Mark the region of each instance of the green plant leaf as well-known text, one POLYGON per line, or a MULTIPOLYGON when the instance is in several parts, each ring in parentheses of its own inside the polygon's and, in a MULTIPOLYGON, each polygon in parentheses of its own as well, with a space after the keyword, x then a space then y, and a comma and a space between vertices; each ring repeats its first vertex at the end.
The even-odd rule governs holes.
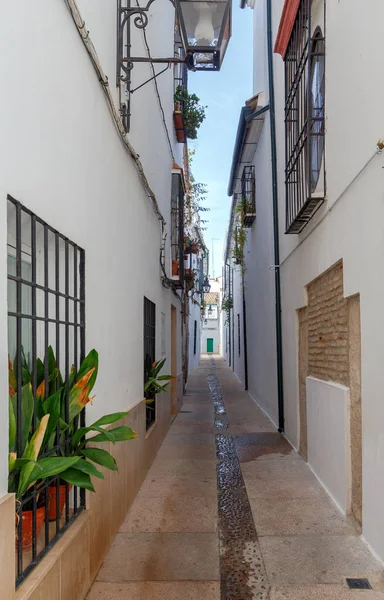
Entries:
POLYGON ((39 357, 36 361, 36 385, 37 387, 41 384, 44 379, 44 364, 39 357))
POLYGON ((111 470, 116 471, 118 470, 115 459, 110 453, 105 450, 97 448, 86 448, 81 451, 81 454, 93 462, 94 462, 111 470))
MULTIPOLYGON (((34 401, 31 384, 28 384, 22 388, 21 393, 21 407, 22 423, 21 427, 22 431, 22 437, 21 441, 22 455, 24 454, 28 442, 29 434, 32 423, 33 414, 34 408, 34 401)), ((13 400, 18 401, 16 396, 14 396, 13 400)), ((17 408, 15 411, 15 415, 17 415, 17 408)))
POLYGON ((49 439, 53 432, 55 431, 60 418, 61 406, 61 390, 58 390, 46 399, 43 404, 43 409, 46 414, 50 414, 50 418, 47 429, 46 434, 46 439, 49 439))
MULTIPOLYGON (((122 426, 109 430, 108 433, 114 437, 115 442, 131 440, 136 438, 138 434, 130 428, 126 426, 122 426)), ((100 434, 95 436, 91 438, 92 443, 96 442, 99 443, 105 441, 102 437, 106 432, 104 434, 100 434)))
POLYGON ((105 439, 102 441, 111 441, 113 444, 115 441, 113 435, 109 434, 109 432, 100 427, 92 425, 88 427, 82 427, 77 430, 74 434, 72 438, 72 446, 74 449, 77 444, 88 432, 93 431, 97 431, 105 435, 105 439))
POLYGON ((92 492, 96 492, 91 481, 89 474, 83 472, 77 469, 73 468, 68 468, 67 470, 63 471, 60 475, 63 480, 71 484, 81 488, 86 489, 92 492))
POLYGON ((54 457, 40 458, 37 465, 35 465, 26 482, 22 475, 24 469, 28 469, 29 465, 28 464, 23 467, 20 474, 19 484, 17 492, 17 496, 18 498, 35 482, 40 479, 45 479, 59 474, 74 465, 81 457, 62 457, 52 456, 54 457))
POLYGON ((17 468, 16 465, 16 453, 14 452, 10 452, 8 455, 8 473, 10 474, 17 468))
POLYGON ((83 472, 89 474, 87 475, 98 477, 96 478, 104 479, 104 475, 95 467, 95 465, 90 462, 89 462, 84 459, 80 459, 72 468, 83 472))
POLYGON ((13 402, 9 398, 9 451, 10 453, 15 451, 16 449, 16 436, 17 432, 16 423, 16 417, 15 415, 13 402))
POLYGON ((118 413, 114 413, 106 415, 102 417, 91 425, 91 427, 100 426, 111 424, 123 418, 128 415, 128 412, 116 412, 118 413))
POLYGON ((89 370, 94 369, 92 376, 88 383, 89 391, 91 391, 96 381, 98 372, 98 352, 93 348, 84 359, 80 366, 80 368, 78 373, 77 380, 81 379, 89 370))

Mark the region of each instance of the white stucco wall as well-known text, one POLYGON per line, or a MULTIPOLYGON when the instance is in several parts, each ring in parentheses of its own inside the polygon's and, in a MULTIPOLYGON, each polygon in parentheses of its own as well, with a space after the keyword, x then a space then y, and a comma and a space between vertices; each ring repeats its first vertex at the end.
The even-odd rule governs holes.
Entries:
MULTIPOLYGON (((363 535, 380 557, 384 559, 384 526, 382 518, 382 497, 384 493, 384 437, 381 425, 384 415, 381 388, 384 347, 384 317, 382 309, 383 286, 381 277, 384 243, 382 227, 384 216, 383 189, 383 155, 374 156, 377 139, 384 136, 384 120, 382 108, 384 99, 384 82, 376 76, 381 67, 381 24, 384 18, 384 4, 379 0, 372 0, 368 11, 362 10, 360 4, 355 0, 351 2, 327 3, 326 42, 326 158, 327 200, 300 236, 285 236, 284 147, 284 69, 281 57, 275 56, 276 102, 278 153, 280 227, 284 376, 286 435, 293 444, 297 444, 298 402, 297 325, 296 310, 306 304, 305 286, 340 259, 344 261, 344 296, 360 293, 362 362, 363 480, 363 535), (356 28, 360 33, 356 44, 356 28)), ((280 1, 274 4, 274 36, 276 36, 282 5, 280 1)), ((338 434, 342 434, 341 422, 338 434)), ((309 420, 308 429, 313 425, 309 420)))
POLYGON ((190 372, 197 368, 199 364, 201 349, 201 311, 200 304, 190 301, 189 306, 190 313, 189 314, 189 370, 190 372), (194 339, 195 321, 196 323, 196 346, 195 348, 194 339))
POLYGON ((335 383, 322 381, 308 376, 306 380, 307 398, 307 415, 308 463, 324 486, 344 513, 348 512, 350 508, 351 492, 351 458, 350 435, 350 397, 349 388, 335 383))
MULTIPOLYGON (((169 366, 170 348, 170 301, 178 305, 177 316, 180 332, 180 305, 176 297, 161 285, 159 263, 161 237, 160 226, 130 158, 118 136, 96 75, 64 2, 48 2, 38 0, 32 4, 8 3, 3 12, 0 27, 0 71, 3 88, 8 91, 0 98, 0 240, 0 279, 3 283, 0 299, 0 387, 3 391, 0 402, 0 495, 7 490, 7 400, 6 195, 10 194, 86 250, 86 349, 97 348, 100 356, 100 368, 94 404, 87 412, 90 421, 106 412, 128 409, 142 398, 143 324, 143 296, 157 303, 157 357, 161 351, 161 312, 166 314, 166 353, 169 366), (29 68, 20 68, 27 56, 29 68)), ((170 221, 170 192, 172 159, 153 89, 148 86, 132 108, 132 136, 166 220, 170 221)), ((115 82, 115 44, 116 4, 81 0, 79 4, 112 88, 115 82)), ((166 5, 159 1, 161 17, 149 32, 154 53, 171 54, 170 45, 173 38, 173 10, 169 1, 166 5)), ((158 85, 164 94, 163 105, 173 142, 172 113, 172 71, 158 85)), ((179 372, 181 368, 181 346, 179 346, 179 372)))

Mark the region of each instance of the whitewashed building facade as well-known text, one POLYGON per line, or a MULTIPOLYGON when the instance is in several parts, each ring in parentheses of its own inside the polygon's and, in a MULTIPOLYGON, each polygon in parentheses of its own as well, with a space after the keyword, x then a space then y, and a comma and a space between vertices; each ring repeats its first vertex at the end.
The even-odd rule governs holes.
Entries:
MULTIPOLYGON (((384 317, 381 305, 381 260, 383 252, 383 160, 381 139, 384 135, 383 103, 384 84, 377 75, 381 68, 381 24, 384 19, 384 5, 377 0, 364 7, 358 2, 331 2, 323 0, 258 0, 252 3, 254 24, 254 98, 243 107, 228 194, 239 193, 232 205, 243 202, 241 179, 244 167, 254 167, 255 195, 255 220, 248 230, 244 251, 249 393, 304 457, 341 510, 355 518, 368 545, 384 560, 384 527, 381 498, 384 491, 382 417, 382 369, 384 317)), ((232 280, 233 314, 241 310, 238 294, 240 269, 233 264, 233 242, 231 226, 228 241, 227 263, 234 272, 232 280)), ((244 380, 241 364, 234 361, 235 372, 244 380)))
POLYGON ((3 390, 0 402, 0 570, 1 598, 15 599, 15 580, 18 600, 34 597, 83 599, 168 429, 172 416, 179 411, 187 378, 186 334, 193 320, 198 320, 196 350, 189 365, 194 369, 200 349, 200 305, 187 316, 188 300, 184 292, 183 211, 188 182, 183 167, 187 147, 179 142, 174 123, 174 90, 180 83, 180 66, 166 69, 161 76, 141 87, 154 73, 152 64, 135 63, 133 70, 125 70, 119 60, 130 42, 133 56, 172 57, 180 52, 175 35, 175 9, 171 2, 159 0, 151 6, 146 28, 131 28, 131 38, 117 28, 118 11, 127 4, 97 0, 37 1, 32 4, 8 3, 4 6, 0 29, 2 94, 0 102, 0 221, 2 294, 1 298, 0 385, 3 390), (77 516, 75 523, 55 545, 55 551, 39 561, 56 540, 57 529, 47 521, 29 552, 15 551, 15 498, 8 492, 8 355, 18 353, 22 343, 27 357, 43 358, 49 344, 54 348, 60 369, 65 372, 94 347, 99 353, 99 368, 93 405, 87 407, 87 424, 107 413, 130 411, 124 422, 138 432, 137 439, 109 447, 121 470, 95 482, 96 493, 80 497, 70 489, 65 527, 77 516), (144 362, 166 359, 163 372, 174 376, 168 393, 158 395, 150 414, 143 395, 144 362), (81 573, 81 579, 61 576, 62 570, 81 573), (59 583, 52 593, 52 577, 59 583), (34 566, 33 579, 26 577, 34 566))

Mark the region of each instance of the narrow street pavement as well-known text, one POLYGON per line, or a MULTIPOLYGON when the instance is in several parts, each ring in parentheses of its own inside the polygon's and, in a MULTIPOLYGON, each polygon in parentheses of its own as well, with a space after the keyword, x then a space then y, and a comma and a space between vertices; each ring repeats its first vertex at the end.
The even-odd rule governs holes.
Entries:
POLYGON ((175 420, 148 475, 111 548, 88 596, 88 600, 331 600, 384 600, 383 568, 372 556, 362 540, 354 522, 343 516, 332 502, 306 464, 255 405, 221 357, 203 357, 200 368, 191 374, 182 410, 175 420), (346 578, 365 578, 373 590, 349 589, 346 578))

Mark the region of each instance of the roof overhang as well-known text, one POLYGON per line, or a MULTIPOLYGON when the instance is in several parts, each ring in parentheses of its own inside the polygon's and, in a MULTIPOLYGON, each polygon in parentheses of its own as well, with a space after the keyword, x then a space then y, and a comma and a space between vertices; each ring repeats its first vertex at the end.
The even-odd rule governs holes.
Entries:
POLYGON ((232 196, 235 190, 237 181, 241 178, 241 172, 243 166, 252 162, 261 133, 266 112, 270 106, 260 106, 264 94, 260 94, 247 101, 241 109, 234 150, 228 187, 228 196, 232 196))
POLYGON ((292 32, 301 0, 285 0, 285 2, 282 13, 274 49, 274 52, 281 55, 284 59, 292 32))

